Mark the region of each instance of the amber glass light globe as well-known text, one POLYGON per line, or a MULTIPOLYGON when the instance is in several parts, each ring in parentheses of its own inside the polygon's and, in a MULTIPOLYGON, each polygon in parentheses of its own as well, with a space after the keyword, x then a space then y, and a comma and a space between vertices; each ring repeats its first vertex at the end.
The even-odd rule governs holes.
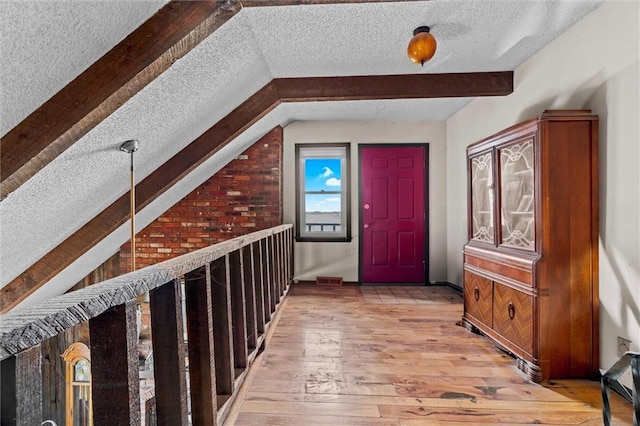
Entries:
POLYGON ((430 28, 425 26, 423 27, 419 27, 414 30, 414 37, 410 40, 407 51, 409 57, 413 62, 423 64, 434 56, 437 45, 435 37, 429 32, 430 28))

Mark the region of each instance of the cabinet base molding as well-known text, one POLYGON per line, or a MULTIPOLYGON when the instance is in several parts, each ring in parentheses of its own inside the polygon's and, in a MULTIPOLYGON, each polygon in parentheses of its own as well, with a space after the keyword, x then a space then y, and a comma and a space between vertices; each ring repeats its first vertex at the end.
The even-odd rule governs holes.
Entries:
POLYGON ((489 335, 484 333, 482 330, 466 319, 463 318, 456 324, 464 328, 473 333, 484 337, 490 339, 493 344, 500 350, 506 353, 514 359, 516 367, 524 373, 527 379, 535 383, 539 383, 543 381, 541 370, 539 366, 528 361, 513 352, 489 335))
POLYGON ((461 319, 461 320, 456 323, 456 325, 466 328, 469 331, 475 334, 481 335, 485 335, 474 325, 470 322, 464 318, 461 319))
POLYGON ((542 382, 542 374, 541 370, 538 366, 527 361, 521 358, 516 356, 516 364, 517 368, 521 370, 532 382, 538 383, 542 382))

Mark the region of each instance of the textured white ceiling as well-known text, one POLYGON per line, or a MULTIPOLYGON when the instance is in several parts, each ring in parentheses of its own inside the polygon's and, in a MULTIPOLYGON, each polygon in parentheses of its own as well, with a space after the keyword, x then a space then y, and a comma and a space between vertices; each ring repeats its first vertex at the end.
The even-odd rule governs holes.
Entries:
POLYGON ((307 7, 293 6, 248 9, 249 22, 273 75, 279 77, 386 74, 400 74, 422 72, 451 72, 512 70, 524 60, 548 43, 598 5, 601 1, 497 0, 456 0, 436 1, 396 3, 361 3, 307 7), (406 47, 414 29, 422 25, 429 25, 438 43, 436 55, 421 70, 407 58, 406 47))
MULTIPOLYGON (((135 154, 138 182, 157 168, 274 77, 383 74, 511 70, 597 7, 602 0, 528 1, 483 0, 479 1, 429 1, 421 2, 246 8, 46 167, 1 202, 0 287, 5 285, 128 190, 128 156, 117 150, 122 140, 139 139, 141 149, 135 154), (420 69, 406 58, 406 45, 414 27, 430 24, 439 44, 435 58, 420 69)), ((3 135, 162 6, 163 1, 94 2, 29 0, 2 2, 1 27, 1 131, 3 135)), ((174 203, 271 128, 297 120, 373 119, 384 120, 446 120, 472 99, 444 99, 291 103, 277 108, 185 180, 143 212, 151 220, 174 203)), ((74 268, 58 287, 61 292, 110 255, 129 238, 123 233, 74 268)))
POLYGON ((164 5, 169 0, 117 1, 26 0, 18 1, 1 0, 0 5, 0 101, 0 136, 5 134, 107 52, 164 5))

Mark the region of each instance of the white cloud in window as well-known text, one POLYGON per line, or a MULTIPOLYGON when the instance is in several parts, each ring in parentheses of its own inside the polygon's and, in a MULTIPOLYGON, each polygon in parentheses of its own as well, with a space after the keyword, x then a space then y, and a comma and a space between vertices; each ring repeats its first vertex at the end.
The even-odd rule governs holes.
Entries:
POLYGON ((330 178, 324 183, 328 186, 330 186, 339 187, 341 184, 341 180, 336 178, 330 178))
POLYGON ((326 178, 333 175, 334 173, 330 168, 325 166, 322 170, 323 170, 322 177, 326 178))
POLYGON ((340 197, 335 197, 331 198, 326 198, 323 202, 333 203, 342 201, 341 200, 340 197))

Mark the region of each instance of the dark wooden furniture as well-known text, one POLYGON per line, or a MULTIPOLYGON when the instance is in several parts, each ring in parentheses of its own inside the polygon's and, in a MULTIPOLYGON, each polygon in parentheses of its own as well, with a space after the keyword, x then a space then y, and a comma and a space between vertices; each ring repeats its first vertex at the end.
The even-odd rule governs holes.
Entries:
POLYGON ((467 150, 468 178, 468 242, 464 248, 464 307, 463 324, 472 330, 479 331, 517 358, 517 364, 534 382, 555 378, 585 378, 598 376, 599 360, 598 227, 598 117, 585 110, 544 111, 538 118, 521 123, 469 146, 467 150))

